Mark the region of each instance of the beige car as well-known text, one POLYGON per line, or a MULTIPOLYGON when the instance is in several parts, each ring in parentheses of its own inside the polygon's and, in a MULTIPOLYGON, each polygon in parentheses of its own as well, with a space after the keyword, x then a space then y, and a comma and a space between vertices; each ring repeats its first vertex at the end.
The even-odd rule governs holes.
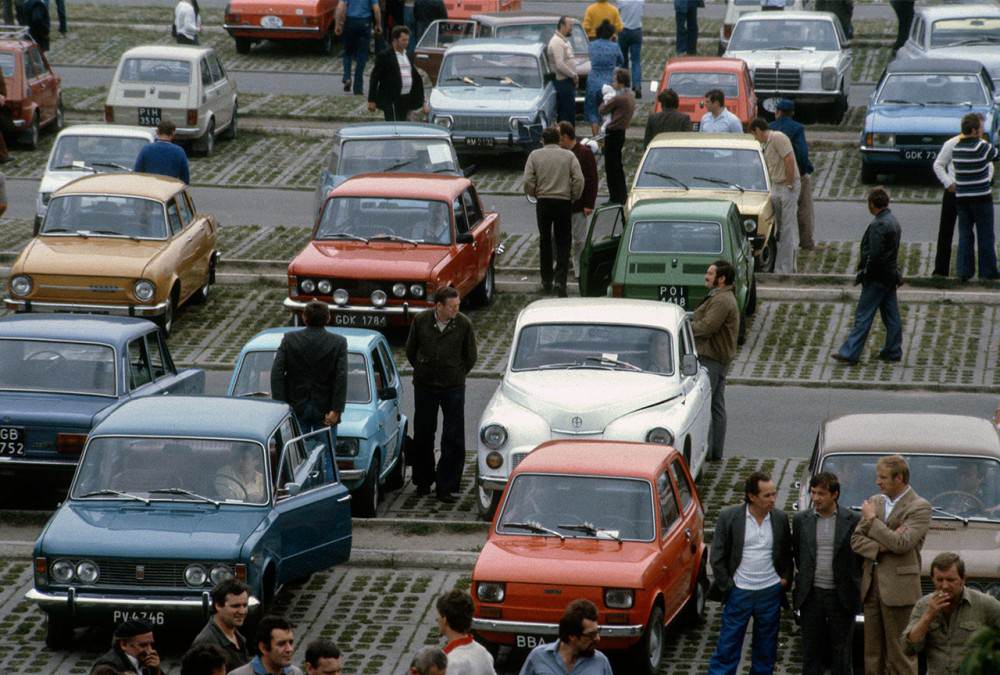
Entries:
POLYGON ((636 173, 626 206, 628 212, 639 201, 654 199, 721 199, 735 202, 743 222, 744 231, 750 232, 757 271, 773 272, 777 243, 773 209, 770 198, 771 186, 760 144, 752 135, 745 134, 666 133, 657 135, 646 149, 636 173))
POLYGON ((826 471, 836 474, 841 484, 840 506, 855 508, 878 491, 875 481, 875 463, 880 456, 898 453, 906 457, 910 467, 910 484, 919 495, 929 500, 933 508, 933 519, 922 550, 922 586, 925 593, 933 591, 929 575, 930 563, 939 552, 948 551, 960 553, 965 561, 967 585, 1000 598, 1000 437, 990 420, 967 416, 922 413, 914 414, 856 414, 829 419, 822 425, 805 476, 800 485, 796 511, 809 508, 809 478, 816 473, 826 471))

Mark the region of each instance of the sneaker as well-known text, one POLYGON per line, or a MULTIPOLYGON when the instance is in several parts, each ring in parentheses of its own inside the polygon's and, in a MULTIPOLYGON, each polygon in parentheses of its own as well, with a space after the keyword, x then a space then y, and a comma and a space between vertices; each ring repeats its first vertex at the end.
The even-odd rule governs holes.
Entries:
POLYGON ((900 362, 902 360, 902 356, 892 357, 888 356, 881 352, 875 357, 882 361, 892 363, 900 362))
POLYGON ((830 354, 832 359, 846 365, 852 366, 857 365, 858 361, 849 359, 848 357, 844 356, 838 352, 830 354))

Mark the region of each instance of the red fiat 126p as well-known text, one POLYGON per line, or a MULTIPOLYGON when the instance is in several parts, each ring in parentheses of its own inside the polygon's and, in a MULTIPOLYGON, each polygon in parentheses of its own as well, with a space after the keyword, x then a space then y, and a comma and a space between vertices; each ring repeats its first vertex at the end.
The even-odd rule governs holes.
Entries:
POLYGON ((226 6, 223 27, 234 38, 237 53, 248 54, 253 44, 265 40, 312 40, 323 54, 331 54, 333 50, 334 13, 339 0, 231 0, 226 6))

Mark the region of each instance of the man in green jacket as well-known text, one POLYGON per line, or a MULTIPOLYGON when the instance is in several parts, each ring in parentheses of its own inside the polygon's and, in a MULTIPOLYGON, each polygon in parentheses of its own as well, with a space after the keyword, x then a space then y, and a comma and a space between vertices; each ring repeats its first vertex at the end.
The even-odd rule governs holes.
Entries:
POLYGON ((414 405, 414 441, 412 451, 413 479, 418 495, 429 495, 431 483, 435 483, 437 499, 445 503, 455 503, 459 499, 453 494, 459 491, 465 456, 464 413, 465 378, 477 361, 477 349, 474 331, 470 320, 460 312, 459 292, 451 286, 438 289, 433 296, 434 306, 418 315, 412 323, 406 345, 407 358, 413 369, 414 405), (439 407, 443 418, 440 458, 435 469, 434 445, 439 407))
POLYGON ((723 458, 726 427, 726 417, 724 396, 726 372, 736 353, 739 322, 739 311, 734 292, 735 270, 732 264, 725 260, 718 260, 709 266, 705 276, 706 286, 711 289, 707 297, 695 309, 692 324, 699 361, 708 371, 712 393, 709 461, 719 461, 723 458))

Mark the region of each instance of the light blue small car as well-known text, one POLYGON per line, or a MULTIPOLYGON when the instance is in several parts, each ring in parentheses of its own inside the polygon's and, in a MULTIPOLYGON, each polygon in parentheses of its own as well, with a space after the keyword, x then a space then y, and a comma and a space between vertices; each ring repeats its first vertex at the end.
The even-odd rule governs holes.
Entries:
MULTIPOLYGON (((386 338, 378 332, 359 329, 329 327, 328 331, 343 336, 348 344, 348 374, 347 403, 338 428, 335 453, 339 477, 351 491, 354 514, 359 517, 375 517, 382 493, 402 488, 405 481, 404 449, 409 420, 402 414, 400 377, 386 338)), ((270 397, 270 375, 275 353, 285 333, 297 329, 292 327, 267 329, 253 337, 242 349, 238 357, 227 393, 229 397, 270 397)))

